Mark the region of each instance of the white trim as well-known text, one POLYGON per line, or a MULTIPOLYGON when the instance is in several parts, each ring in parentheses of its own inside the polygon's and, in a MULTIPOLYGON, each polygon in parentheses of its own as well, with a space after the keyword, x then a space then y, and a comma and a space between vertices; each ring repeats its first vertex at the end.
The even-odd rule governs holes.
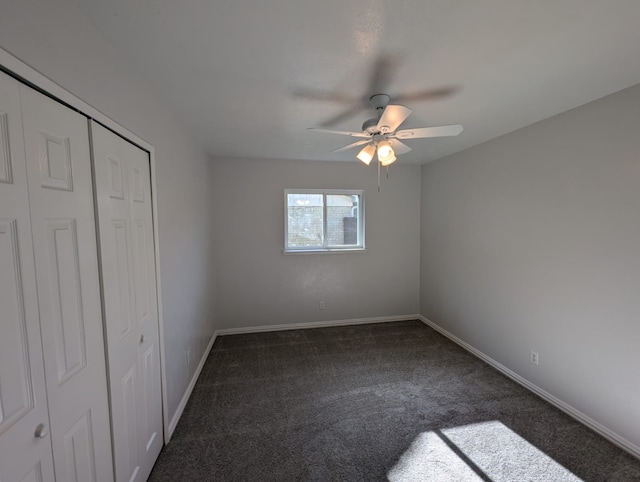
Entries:
POLYGON ((299 323, 272 325, 221 329, 216 331, 217 336, 223 335, 240 334, 280 331, 303 329, 309 329, 323 327, 328 327, 390 322, 414 320, 421 320, 420 315, 414 314, 410 315, 400 315, 381 317, 363 318, 340 320, 334 320, 299 323))
POLYGON ((154 242, 156 269, 156 286, 158 294, 158 320, 160 339, 160 359, 163 405, 164 438, 166 444, 170 434, 168 428, 169 419, 167 398, 163 314, 160 267, 157 196, 157 183, 155 149, 152 145, 119 124, 54 82, 44 75, 7 51, 0 47, 0 66, 51 96, 77 110, 86 116, 98 122, 114 132, 145 150, 149 153, 151 173, 151 188, 152 210, 154 225, 154 242))
POLYGON ((159 343, 161 375, 161 384, 163 415, 163 433, 165 445, 169 442, 171 434, 169 427, 168 399, 166 369, 165 363, 166 357, 164 330, 164 325, 161 278, 160 269, 159 226, 158 217, 157 194, 157 170, 155 158, 155 149, 150 147, 149 154, 151 174, 151 193, 154 245, 154 256, 156 271, 157 313, 158 319, 159 343))
POLYGON ((418 319, 465 349, 511 379, 534 393, 602 436, 614 444, 638 458, 640 458, 640 447, 609 429, 580 411, 529 381, 498 362, 430 320, 419 314, 418 319))
POLYGON ((168 444, 171 437, 180 419, 194 388, 218 334, 217 330, 212 336, 204 353, 184 394, 168 426, 167 435, 165 439, 165 445, 168 444))
POLYGON ((282 254, 286 256, 291 255, 303 255, 326 254, 337 254, 360 253, 365 253, 369 250, 366 248, 359 248, 355 249, 325 249, 303 250, 283 250, 282 254))

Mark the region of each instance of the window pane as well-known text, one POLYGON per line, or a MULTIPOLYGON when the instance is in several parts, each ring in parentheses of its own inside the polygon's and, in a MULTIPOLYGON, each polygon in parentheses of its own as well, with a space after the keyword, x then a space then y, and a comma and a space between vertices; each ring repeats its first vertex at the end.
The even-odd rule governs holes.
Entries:
POLYGON ((287 194, 288 216, 288 247, 293 248, 299 247, 316 248, 323 248, 323 194, 287 194))
POLYGON ((327 194, 326 198, 327 206, 327 236, 328 246, 353 246, 358 245, 358 222, 360 195, 327 194))

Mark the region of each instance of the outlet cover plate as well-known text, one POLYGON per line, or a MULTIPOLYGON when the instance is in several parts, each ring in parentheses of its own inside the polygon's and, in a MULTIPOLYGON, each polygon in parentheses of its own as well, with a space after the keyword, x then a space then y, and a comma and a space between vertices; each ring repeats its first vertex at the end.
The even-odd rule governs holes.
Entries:
POLYGON ((539 353, 532 350, 530 354, 530 360, 532 364, 538 365, 539 363, 539 353))

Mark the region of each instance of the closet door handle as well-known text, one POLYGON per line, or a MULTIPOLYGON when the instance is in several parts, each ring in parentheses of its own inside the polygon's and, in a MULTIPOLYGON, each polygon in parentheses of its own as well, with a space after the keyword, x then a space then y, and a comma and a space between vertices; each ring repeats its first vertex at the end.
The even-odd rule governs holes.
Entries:
POLYGON ((48 427, 45 423, 40 423, 36 428, 34 434, 35 437, 41 439, 45 438, 48 434, 49 432, 48 427))
POLYGON ((144 343, 145 339, 144 334, 141 334, 139 343, 142 344, 144 343))

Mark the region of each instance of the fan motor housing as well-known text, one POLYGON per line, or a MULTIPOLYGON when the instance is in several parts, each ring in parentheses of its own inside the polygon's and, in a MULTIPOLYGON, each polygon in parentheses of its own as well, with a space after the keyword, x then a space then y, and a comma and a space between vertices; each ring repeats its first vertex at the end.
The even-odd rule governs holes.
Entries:
POLYGON ((362 126, 362 130, 372 135, 378 133, 377 125, 384 110, 388 104, 390 99, 389 95, 383 94, 374 94, 369 99, 372 105, 378 113, 378 117, 369 119, 364 122, 362 126))
POLYGON ((362 131, 365 132, 372 134, 376 132, 376 127, 378 123, 379 120, 376 116, 376 118, 372 118, 365 121, 362 125, 362 131))

